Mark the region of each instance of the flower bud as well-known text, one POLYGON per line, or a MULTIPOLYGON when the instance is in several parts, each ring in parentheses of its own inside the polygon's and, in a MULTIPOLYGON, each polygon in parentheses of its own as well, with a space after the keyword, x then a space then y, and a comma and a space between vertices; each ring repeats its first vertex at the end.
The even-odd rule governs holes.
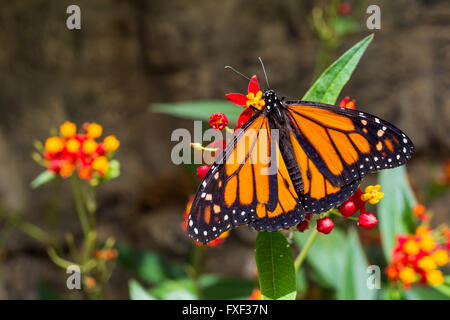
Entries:
POLYGON ((201 180, 203 180, 204 179, 206 175, 209 170, 210 166, 206 165, 204 165, 197 168, 197 177, 201 180))
POLYGON ((308 221, 304 220, 299 223, 298 223, 296 227, 299 232, 303 232, 308 229, 309 226, 308 221))
POLYGON ((359 219, 359 225, 364 228, 364 229, 369 230, 373 229, 377 224, 378 223, 377 219, 375 215, 369 212, 365 213, 360 214, 359 219))
POLYGON ((349 217, 356 213, 357 209, 355 204, 353 201, 349 200, 348 200, 338 207, 339 212, 345 217, 349 217))
POLYGON ((317 220, 317 230, 322 233, 327 234, 329 234, 332 230, 334 228, 334 224, 332 220, 328 217, 327 217, 317 220))

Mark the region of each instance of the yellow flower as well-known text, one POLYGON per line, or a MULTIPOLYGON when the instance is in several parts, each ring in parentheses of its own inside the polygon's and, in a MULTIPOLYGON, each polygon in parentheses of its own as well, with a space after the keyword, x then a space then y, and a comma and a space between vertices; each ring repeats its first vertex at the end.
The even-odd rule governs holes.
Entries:
POLYGON ((416 279, 416 275, 415 270, 409 267, 403 267, 399 273, 399 277, 404 284, 408 284, 413 283, 416 279))
POLYGON ((426 277, 427 281, 430 285, 439 285, 443 283, 444 281, 443 275, 441 271, 439 270, 431 270, 426 273, 426 277))
POLYGON ((99 144, 92 139, 88 139, 83 142, 83 152, 86 154, 90 154, 94 153, 97 149, 99 144))
POLYGON ((101 136, 102 134, 103 129, 102 126, 94 122, 93 122, 89 124, 86 129, 88 138, 97 138, 101 136))
POLYGON ((447 251, 442 249, 438 249, 440 250, 436 250, 432 255, 432 257, 437 265, 439 266, 443 266, 447 265, 449 261, 449 257, 447 251))
POLYGON ((72 138, 68 140, 66 144, 67 151, 69 151, 71 153, 77 153, 79 150, 81 145, 79 141, 76 139, 72 138))
POLYGON ((432 251, 434 249, 435 245, 433 237, 429 235, 424 235, 420 241, 420 247, 423 251, 428 252, 432 251))
POLYGON ((262 98, 262 91, 258 91, 256 95, 252 92, 249 92, 247 96, 248 100, 246 103, 247 107, 253 106, 254 107, 258 109, 260 109, 264 107, 265 106, 265 102, 262 98))
POLYGON ((120 142, 119 141, 114 135, 110 135, 110 136, 105 137, 103 144, 104 149, 107 151, 114 151, 120 146, 120 142))
POLYGON ((106 157, 104 156, 100 156, 93 161, 92 166, 93 169, 103 174, 106 172, 109 166, 109 163, 106 157))
POLYGON ((408 254, 412 255, 416 255, 418 254, 420 250, 420 246, 419 245, 414 239, 409 239, 411 240, 406 241, 403 246, 403 251, 408 254))
POLYGON ((361 194, 361 200, 364 201, 369 201, 370 204, 377 204, 382 197, 383 199, 384 193, 379 191, 381 187, 380 185, 373 185, 375 186, 370 185, 366 187, 364 191, 365 192, 362 196, 361 194))
POLYGON ((64 147, 64 141, 60 137, 54 136, 55 137, 50 137, 46 140, 45 145, 45 150, 50 153, 56 153, 62 151, 62 150, 64 147))
POLYGON ((426 235, 430 233, 430 228, 427 226, 421 226, 417 227, 416 231, 416 235, 426 235))
POLYGON ((77 128, 75 124, 69 121, 65 121, 60 127, 60 131, 63 136, 67 138, 71 138, 75 136, 77 128))
POLYGON ((417 261, 417 265, 422 269, 426 271, 430 271, 436 269, 436 264, 433 258, 429 256, 425 256, 417 261))

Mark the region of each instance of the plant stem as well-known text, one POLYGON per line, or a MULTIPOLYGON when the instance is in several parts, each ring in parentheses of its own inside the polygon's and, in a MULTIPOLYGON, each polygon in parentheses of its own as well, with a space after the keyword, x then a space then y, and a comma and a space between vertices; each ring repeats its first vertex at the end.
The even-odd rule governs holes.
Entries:
POLYGON ((89 235, 90 231, 90 227, 88 219, 84 205, 83 196, 80 189, 79 183, 76 176, 72 176, 71 181, 72 186, 72 190, 76 206, 76 208, 82 229, 85 236, 86 237, 89 235))
MULTIPOLYGON (((305 245, 302 249, 298 255, 295 260, 294 265, 296 271, 300 268, 304 261, 312 245, 316 239, 319 234, 318 230, 314 229, 308 239, 305 245)), ((333 209, 329 211, 327 211, 324 215, 323 213, 323 217, 328 217, 333 209)))
POLYGON ((300 267, 304 261, 306 257, 309 250, 317 237, 319 233, 317 230, 318 229, 314 229, 307 241, 307 242, 299 254, 296 258, 294 264, 295 270, 297 271, 300 267))

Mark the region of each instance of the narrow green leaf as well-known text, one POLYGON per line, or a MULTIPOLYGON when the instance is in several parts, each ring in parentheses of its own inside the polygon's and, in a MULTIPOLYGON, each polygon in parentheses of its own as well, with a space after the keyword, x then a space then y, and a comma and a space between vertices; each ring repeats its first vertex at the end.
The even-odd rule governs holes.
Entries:
MULTIPOLYGON (((327 235, 320 234, 312 245, 306 258, 307 262, 314 268, 321 282, 321 284, 327 287, 337 289, 341 280, 337 275, 342 273, 345 262, 344 250, 347 246, 345 233, 336 226, 331 233, 327 235)), ((309 232, 302 233, 296 232, 294 236, 295 241, 298 247, 301 248, 305 245, 309 236, 309 232)))
POLYGON ((147 290, 140 285, 140 283, 133 279, 132 279, 128 281, 130 299, 133 300, 156 300, 156 298, 151 295, 147 290))
POLYGON ((341 276, 338 277, 340 280, 337 292, 337 299, 354 300, 372 300, 376 298, 377 289, 370 289, 369 290, 367 280, 372 275, 367 273, 368 262, 361 246, 358 235, 354 228, 351 228, 347 235, 347 243, 346 247, 344 268, 342 270, 341 276))
POLYGON ((386 259, 389 263, 391 255, 391 250, 395 244, 395 236, 399 234, 408 233, 414 233, 415 229, 415 224, 412 209, 416 204, 416 200, 409 184, 405 166, 381 171, 379 174, 379 183, 385 195, 378 205, 378 218, 382 241, 383 252, 386 259))
POLYGON ((225 113, 230 123, 235 124, 239 116, 243 111, 244 109, 229 102, 224 99, 224 101, 194 101, 171 103, 163 103, 153 104, 152 109, 153 112, 167 114, 183 118, 208 121, 211 114, 219 112, 225 113))
POLYGON ((334 104, 340 93, 344 85, 346 84, 357 65, 362 55, 365 51, 373 38, 372 34, 359 42, 346 52, 336 61, 329 67, 324 72, 307 92, 303 98, 303 100, 315 101, 330 104, 334 104))
POLYGON ((435 287, 416 286, 412 288, 404 291, 404 295, 406 299, 411 300, 448 300, 449 296, 441 292, 436 290, 436 287, 435 287))
POLYGON ((258 271, 258 276, 262 295, 264 299, 269 299, 273 300, 280 299, 295 299, 296 295, 296 278, 294 266, 294 262, 291 249, 286 239, 281 232, 259 232, 256 240, 255 253, 255 258, 258 271))
POLYGON ((182 278, 187 276, 185 272, 181 266, 157 255, 151 252, 140 251, 120 244, 117 248, 119 252, 118 260, 121 265, 137 274, 142 279, 154 284, 159 283, 168 279, 173 279, 182 278))
POLYGON ((37 176, 30 184, 30 185, 32 188, 36 188, 54 179, 57 175, 54 173, 47 170, 37 176))

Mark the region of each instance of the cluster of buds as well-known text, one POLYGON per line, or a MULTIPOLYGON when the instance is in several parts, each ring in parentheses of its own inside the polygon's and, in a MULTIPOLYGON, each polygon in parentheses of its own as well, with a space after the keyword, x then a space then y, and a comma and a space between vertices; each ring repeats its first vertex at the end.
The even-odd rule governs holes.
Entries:
POLYGON ((65 178, 71 177, 75 171, 81 179, 88 180, 101 178, 105 176, 110 166, 110 159, 114 151, 118 149, 120 143, 114 135, 110 135, 104 138, 102 142, 95 141, 102 136, 103 129, 102 126, 96 123, 85 123, 82 127, 82 132, 77 134, 77 127, 73 122, 66 121, 60 127, 60 135, 49 137, 45 142, 43 154, 43 163, 49 171, 65 178))
POLYGON ((390 281, 395 282, 400 282, 405 289, 409 289, 412 283, 419 283, 433 285, 439 285, 443 283, 444 279, 442 271, 437 267, 445 267, 449 262, 449 256, 448 252, 450 248, 449 242, 450 234, 448 227, 444 226, 439 229, 433 230, 429 227, 425 225, 421 225, 416 230, 414 235, 408 234, 398 235, 396 239, 396 244, 392 251, 392 256, 391 261, 386 269, 386 273, 390 281), (438 240, 443 240, 447 243, 443 243, 438 240))
MULTIPOLYGON (((373 229, 378 223, 376 216, 372 213, 366 211, 366 203, 375 204, 385 195, 380 190, 380 185, 376 185, 374 186, 366 186, 364 193, 358 188, 356 192, 346 201, 337 208, 337 212, 332 210, 331 212, 344 217, 354 220, 358 220, 358 225, 367 230, 373 229), (352 216, 359 211, 360 213, 359 218, 353 218, 352 216)), ((329 234, 334 227, 334 223, 330 217, 323 217, 316 220, 316 227, 318 231, 325 234, 329 234)), ((312 218, 312 214, 308 213, 303 221, 300 222, 296 227, 298 231, 303 232, 309 228, 309 224, 312 218)))

